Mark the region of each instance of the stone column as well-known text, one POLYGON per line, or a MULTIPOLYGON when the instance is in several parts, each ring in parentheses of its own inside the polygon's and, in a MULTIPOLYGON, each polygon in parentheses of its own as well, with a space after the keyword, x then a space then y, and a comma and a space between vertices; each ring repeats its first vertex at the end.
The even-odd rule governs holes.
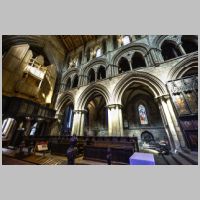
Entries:
POLYGON ((173 152, 175 149, 175 147, 173 139, 169 128, 167 118, 166 120, 166 115, 163 108, 161 101, 158 101, 158 105, 160 112, 164 127, 169 140, 170 146, 173 152))
POLYGON ((165 118, 165 124, 166 132, 167 132, 170 143, 172 150, 172 151, 179 150, 181 145, 180 141, 178 137, 178 131, 175 123, 173 122, 175 121, 174 117, 171 112, 172 112, 169 107, 169 97, 168 95, 166 96, 162 96, 159 98, 159 102, 160 106, 159 107, 161 111, 161 115, 165 118))
POLYGON ((84 127, 85 113, 88 111, 84 110, 76 110, 72 111, 74 112, 73 120, 72 133, 73 134, 75 134, 79 136, 83 136, 84 134, 84 127))
POLYGON ((177 47, 181 53, 182 55, 186 55, 186 53, 183 47, 182 48, 182 43, 179 43, 177 46, 177 47))
POLYGON ((128 61, 129 63, 130 69, 132 72, 133 68, 132 63, 130 58, 128 61))
POLYGON ((170 113, 171 115, 172 120, 174 124, 177 134, 181 147, 186 148, 186 145, 184 137, 180 127, 176 116, 169 96, 168 94, 165 98, 166 98, 166 102, 170 113))
POLYGON ((150 54, 152 58, 153 64, 157 66, 158 65, 160 65, 158 64, 164 61, 162 57, 161 50, 156 48, 151 48, 149 51, 150 54))
POLYGON ((108 135, 111 136, 123 136, 123 128, 122 111, 122 105, 120 104, 109 104, 111 105, 107 105, 108 111, 108 135))

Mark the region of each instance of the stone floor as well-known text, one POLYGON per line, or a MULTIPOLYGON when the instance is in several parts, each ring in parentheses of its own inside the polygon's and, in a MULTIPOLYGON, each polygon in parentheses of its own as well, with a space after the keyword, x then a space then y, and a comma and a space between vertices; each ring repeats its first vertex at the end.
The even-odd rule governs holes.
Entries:
MULTIPOLYGON (((44 155, 41 153, 31 153, 29 156, 26 149, 23 149, 23 154, 19 154, 19 150, 9 149, 2 148, 2 164, 5 165, 57 165, 67 165, 67 158, 63 156, 51 155, 49 152, 44 155)), ((156 165, 193 165, 185 159, 179 155, 168 155, 164 156, 160 155, 156 152, 154 152, 151 150, 143 150, 143 152, 153 153, 156 165)), ((75 159, 75 164, 78 165, 107 165, 107 163, 105 162, 96 161, 92 160, 87 160, 83 159, 83 156, 79 156, 79 157, 75 159)), ((123 163, 118 163, 112 162, 112 165, 120 165, 123 163)))

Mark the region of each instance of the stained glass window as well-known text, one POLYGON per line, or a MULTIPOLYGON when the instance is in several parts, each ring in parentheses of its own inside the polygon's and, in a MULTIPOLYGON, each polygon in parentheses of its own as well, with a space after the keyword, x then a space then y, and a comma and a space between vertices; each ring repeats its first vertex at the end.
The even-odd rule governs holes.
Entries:
POLYGON ((144 125, 148 124, 148 121, 145 107, 144 106, 140 104, 138 107, 138 109, 140 121, 141 124, 144 125))

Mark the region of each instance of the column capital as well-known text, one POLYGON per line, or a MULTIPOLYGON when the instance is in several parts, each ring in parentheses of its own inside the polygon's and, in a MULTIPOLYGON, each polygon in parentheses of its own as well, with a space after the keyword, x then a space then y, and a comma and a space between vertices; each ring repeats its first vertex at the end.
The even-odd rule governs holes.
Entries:
POLYGON ((116 109, 117 108, 122 109, 123 105, 121 104, 110 104, 106 106, 108 109, 112 109, 112 108, 116 109))
POLYGON ((169 99, 170 98, 170 94, 163 94, 163 95, 155 97, 156 101, 163 100, 165 101, 169 99))
POLYGON ((87 110, 83 109, 85 110, 73 110, 73 113, 75 114, 78 113, 76 114, 83 113, 81 114, 87 113, 87 110))

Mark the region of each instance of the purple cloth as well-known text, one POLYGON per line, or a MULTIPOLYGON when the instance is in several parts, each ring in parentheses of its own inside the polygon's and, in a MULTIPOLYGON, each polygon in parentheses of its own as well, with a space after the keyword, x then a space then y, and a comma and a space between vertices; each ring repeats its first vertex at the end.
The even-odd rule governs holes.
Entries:
POLYGON ((129 158, 130 164, 131 165, 155 165, 155 162, 153 154, 149 153, 144 153, 136 152, 129 158))

